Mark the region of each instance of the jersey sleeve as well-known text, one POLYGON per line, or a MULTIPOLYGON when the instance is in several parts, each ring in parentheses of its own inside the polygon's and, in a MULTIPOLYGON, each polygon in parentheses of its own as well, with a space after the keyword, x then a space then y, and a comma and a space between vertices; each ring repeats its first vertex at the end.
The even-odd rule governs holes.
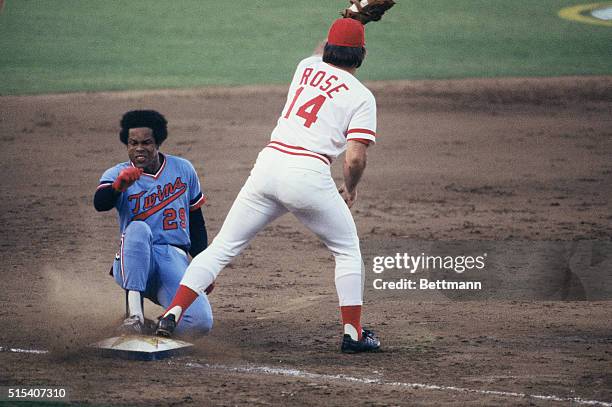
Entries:
POLYGON ((376 103, 374 98, 371 94, 357 109, 350 120, 346 134, 347 140, 355 140, 370 143, 376 143, 376 103))
POLYGON ((123 166, 124 165, 120 164, 106 170, 101 177, 99 182, 99 186, 98 188, 106 187, 112 184, 118 176, 123 166))
POLYGON ((111 210, 117 203, 118 198, 120 193, 116 191, 112 188, 112 184, 100 184, 96 191, 94 195, 93 203, 96 210, 100 212, 105 211, 111 210))
POLYGON ((99 181, 99 184, 94 195, 94 207, 99 211, 106 211, 111 209, 117 205, 119 193, 112 188, 112 184, 118 176, 120 172, 125 166, 125 164, 119 164, 106 170, 101 177, 99 181))
POLYGON ((196 171, 192 164, 188 161, 185 161, 188 167, 189 175, 188 179, 189 179, 188 185, 189 187, 189 200, 190 198, 189 207, 189 211, 195 211, 201 207, 206 201, 206 197, 202 192, 198 176, 196 171))

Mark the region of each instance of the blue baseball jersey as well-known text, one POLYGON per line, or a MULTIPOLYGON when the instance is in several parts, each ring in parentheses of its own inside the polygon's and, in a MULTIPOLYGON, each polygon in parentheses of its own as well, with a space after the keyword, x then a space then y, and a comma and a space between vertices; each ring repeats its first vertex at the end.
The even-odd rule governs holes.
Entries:
MULTIPOLYGON (((205 202, 205 198, 201 191, 199 180, 193 165, 187 160, 179 157, 163 154, 164 161, 155 175, 143 173, 139 179, 118 197, 115 206, 118 212, 120 231, 122 235, 131 221, 143 221, 147 223, 153 234, 153 244, 168 244, 188 249, 191 245, 189 233, 189 216, 188 211, 197 209, 205 202)), ((128 161, 119 164, 105 171, 100 180, 99 188, 110 187, 123 169, 133 166, 132 162, 128 161)))

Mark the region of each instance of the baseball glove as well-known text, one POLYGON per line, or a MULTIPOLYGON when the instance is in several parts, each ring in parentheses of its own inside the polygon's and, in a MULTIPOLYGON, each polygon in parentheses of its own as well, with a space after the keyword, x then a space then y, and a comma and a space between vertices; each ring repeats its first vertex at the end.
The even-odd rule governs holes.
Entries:
POLYGON ((391 8, 395 4, 395 0, 349 0, 352 5, 339 13, 345 18, 351 18, 359 21, 364 25, 371 21, 379 21, 387 10, 391 8))

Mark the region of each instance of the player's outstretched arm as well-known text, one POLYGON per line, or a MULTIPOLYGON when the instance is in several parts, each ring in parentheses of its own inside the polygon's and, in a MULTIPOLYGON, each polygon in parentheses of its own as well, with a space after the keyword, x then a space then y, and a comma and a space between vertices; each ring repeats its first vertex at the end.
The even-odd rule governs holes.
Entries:
POLYGON ((130 167, 122 170, 117 177, 112 183, 102 183, 98 188, 94 196, 94 206, 97 211, 108 211, 114 207, 119 195, 140 178, 143 172, 141 168, 130 167))
POLYGON ((339 188, 339 192, 347 204, 350 209, 356 200, 357 189, 356 189, 366 167, 367 159, 367 149, 368 145, 359 141, 349 140, 347 146, 343 170, 344 174, 344 184, 339 188))

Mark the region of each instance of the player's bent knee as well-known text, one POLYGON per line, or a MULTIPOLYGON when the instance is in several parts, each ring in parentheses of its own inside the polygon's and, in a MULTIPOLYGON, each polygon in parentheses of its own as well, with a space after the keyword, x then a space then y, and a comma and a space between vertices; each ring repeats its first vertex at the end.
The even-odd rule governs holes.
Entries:
MULTIPOLYGON (((132 260, 137 259, 138 263, 146 258, 142 257, 151 250, 151 243, 153 238, 153 234, 151 228, 145 222, 139 221, 132 222, 126 227, 122 241, 121 255, 127 258, 131 256, 132 260)), ((124 260, 126 263, 128 260, 124 260)))
POLYGON ((210 317, 204 318, 198 318, 192 326, 192 329, 195 334, 202 335, 208 334, 212 329, 213 325, 213 319, 211 315, 210 317))
POLYGON ((132 221, 126 228, 124 232, 126 237, 130 236, 134 236, 151 237, 152 235, 152 231, 148 224, 143 221, 132 221))
POLYGON ((211 331, 213 326, 213 319, 212 310, 210 305, 205 297, 199 297, 187 310, 182 318, 181 322, 177 327, 177 333, 184 333, 191 336, 205 335, 211 331))
POLYGON ((191 336, 196 336, 205 335, 209 333, 212 329, 213 325, 213 321, 212 314, 200 315, 188 314, 183 316, 181 323, 177 326, 177 330, 176 332, 180 334, 183 333, 187 334, 191 336))

